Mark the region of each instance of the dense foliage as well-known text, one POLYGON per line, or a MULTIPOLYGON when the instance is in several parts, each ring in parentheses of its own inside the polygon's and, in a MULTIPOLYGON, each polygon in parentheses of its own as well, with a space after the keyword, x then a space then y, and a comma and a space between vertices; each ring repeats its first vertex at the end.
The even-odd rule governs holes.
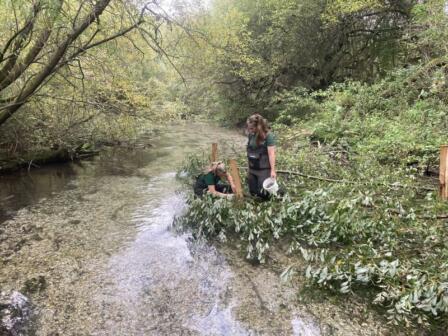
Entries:
MULTIPOLYGON (((447 205, 437 200, 436 191, 431 182, 420 178, 416 168, 388 168, 367 156, 359 156, 348 164, 345 151, 340 151, 338 147, 323 145, 319 148, 302 140, 300 155, 295 155, 296 149, 288 140, 292 132, 283 131, 279 165, 300 172, 303 176, 285 175, 279 180, 288 192, 287 196, 272 199, 268 202, 246 199, 236 204, 223 199, 208 197, 201 199, 190 199, 188 213, 178 221, 178 225, 191 227, 197 235, 224 239, 239 237, 245 244, 247 258, 265 262, 272 246, 288 244, 290 254, 299 253, 305 260, 305 267, 299 262, 285 270, 284 276, 291 276, 295 272, 304 272, 312 283, 345 293, 359 292, 359 288, 374 288, 372 302, 386 307, 391 321, 419 322, 423 323, 446 314, 448 307, 448 291, 446 286, 448 279, 446 259, 448 255, 446 216, 447 205)), ((200 166, 197 159, 183 169, 193 172, 200 166)))
MULTIPOLYGON (((384 307, 392 323, 418 323, 433 327, 445 323, 448 310, 448 226, 448 205, 438 198, 438 165, 440 145, 447 142, 448 110, 448 55, 445 41, 448 33, 448 4, 443 0, 419 1, 265 1, 216 1, 209 16, 199 18, 196 24, 206 28, 208 43, 218 50, 211 58, 208 50, 196 53, 203 66, 200 73, 213 84, 203 91, 214 98, 223 119, 241 121, 256 110, 271 119, 278 140, 278 164, 281 182, 288 195, 260 203, 249 198, 238 204, 213 198, 191 199, 189 211, 177 223, 192 227, 195 233, 222 239, 236 236, 245 241, 246 257, 266 261, 273 245, 288 243, 290 253, 298 253, 307 265, 299 262, 285 270, 284 277, 292 276, 295 271, 304 272, 311 283, 343 293, 363 293, 374 303, 384 307), (226 32, 216 40, 217 29, 226 32)), ((197 160, 183 168, 188 171, 195 171, 197 160)))
POLYGON ((169 37, 166 45, 161 41, 170 19, 154 2, 134 2, 117 0, 73 1, 36 0, 32 1, 3 1, 0 5, 0 114, 0 158, 18 157, 44 149, 64 148, 75 151, 79 146, 91 146, 101 142, 115 143, 132 141, 140 132, 150 130, 151 123, 167 120, 184 112, 177 103, 177 88, 179 78, 168 64, 169 37))
MULTIPOLYGON (((279 241, 288 243, 290 253, 300 254, 308 266, 293 265, 284 272, 285 277, 302 270, 312 283, 346 294, 366 289, 374 302, 387 308, 387 314, 393 322, 429 324, 437 319, 446 320, 448 306, 447 223, 448 206, 437 198, 437 171, 439 146, 447 142, 448 110, 448 1, 324 0, 217 0, 200 4, 196 1, 173 1, 170 15, 153 2, 113 0, 60 1, 56 0, 14 1, 0 2, 0 124, 0 154, 16 155, 39 148, 75 148, 99 142, 128 142, 156 122, 199 115, 233 124, 244 121, 251 112, 259 112, 269 119, 278 138, 278 167, 290 172, 280 173, 280 180, 288 195, 262 203, 249 199, 237 203, 209 198, 189 200, 190 208, 179 224, 191 226, 196 233, 225 239, 236 235, 246 242, 247 257, 266 262, 271 247, 279 241)), ((193 157, 184 170, 194 174, 206 162, 193 157)))
POLYGON ((200 63, 202 67, 190 67, 188 60, 181 64, 191 82, 198 86, 205 82, 207 94, 219 98, 219 109, 235 120, 241 120, 250 111, 261 111, 270 118, 276 116, 266 106, 275 93, 299 86, 309 90, 324 89, 333 83, 343 81, 348 78, 364 81, 372 81, 396 66, 404 64, 406 58, 412 52, 407 43, 417 32, 407 35, 407 29, 412 21, 413 1, 318 1, 298 0, 278 1, 266 0, 258 1, 246 0, 238 1, 216 0, 209 12, 194 16, 194 25, 205 33, 196 41, 203 47, 198 50, 196 44, 185 44, 186 51, 195 55, 194 64, 200 63))

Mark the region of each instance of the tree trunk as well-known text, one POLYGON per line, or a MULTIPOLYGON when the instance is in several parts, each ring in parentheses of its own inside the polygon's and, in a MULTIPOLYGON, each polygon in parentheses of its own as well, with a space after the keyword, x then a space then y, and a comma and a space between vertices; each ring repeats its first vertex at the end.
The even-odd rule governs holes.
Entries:
POLYGON ((13 114, 22 107, 40 86, 52 73, 58 69, 58 65, 65 55, 70 45, 100 16, 109 4, 111 0, 98 0, 95 5, 91 13, 77 26, 73 30, 65 39, 62 43, 57 46, 55 51, 50 58, 48 62, 41 71, 37 74, 35 78, 25 86, 19 96, 10 104, 5 106, 0 114, 0 126, 6 122, 13 114))

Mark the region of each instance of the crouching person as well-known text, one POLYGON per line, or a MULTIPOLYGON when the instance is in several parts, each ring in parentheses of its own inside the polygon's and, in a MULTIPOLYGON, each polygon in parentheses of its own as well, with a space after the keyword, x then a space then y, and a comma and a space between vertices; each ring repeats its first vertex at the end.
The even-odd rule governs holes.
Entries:
POLYGON ((232 178, 226 170, 224 163, 220 162, 213 162, 206 170, 206 171, 198 176, 195 183, 194 187, 194 191, 195 195, 200 197, 207 193, 220 197, 232 198, 235 191, 235 186, 232 178))

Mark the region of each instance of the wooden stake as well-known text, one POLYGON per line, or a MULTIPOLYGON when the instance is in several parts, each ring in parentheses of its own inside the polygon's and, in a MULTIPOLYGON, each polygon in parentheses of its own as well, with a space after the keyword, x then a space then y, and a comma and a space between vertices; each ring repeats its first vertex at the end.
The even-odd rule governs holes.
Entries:
POLYGON ((216 162, 217 160, 218 148, 218 144, 216 143, 212 143, 212 149, 211 158, 211 162, 216 162))
POLYGON ((442 145, 440 148, 440 171, 439 175, 440 189, 440 195, 443 200, 447 200, 448 198, 448 145, 442 145))
POLYGON ((236 192, 235 195, 237 199, 241 199, 243 196, 242 186, 238 167, 236 160, 230 158, 229 163, 229 170, 230 174, 232 177, 236 188, 236 192))

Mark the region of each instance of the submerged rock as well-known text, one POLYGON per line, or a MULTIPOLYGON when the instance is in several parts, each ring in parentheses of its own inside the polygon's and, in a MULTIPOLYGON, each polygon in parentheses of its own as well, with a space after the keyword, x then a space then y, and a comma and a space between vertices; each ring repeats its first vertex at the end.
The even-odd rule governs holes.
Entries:
POLYGON ((31 305, 30 300, 19 292, 15 291, 9 292, 11 293, 0 292, 0 335, 9 336, 17 336, 22 335, 31 317, 31 305))
POLYGON ((28 294, 39 293, 45 290, 47 286, 47 284, 45 276, 41 275, 37 275, 37 276, 31 278, 25 281, 24 285, 22 289, 23 292, 28 295, 28 294))

